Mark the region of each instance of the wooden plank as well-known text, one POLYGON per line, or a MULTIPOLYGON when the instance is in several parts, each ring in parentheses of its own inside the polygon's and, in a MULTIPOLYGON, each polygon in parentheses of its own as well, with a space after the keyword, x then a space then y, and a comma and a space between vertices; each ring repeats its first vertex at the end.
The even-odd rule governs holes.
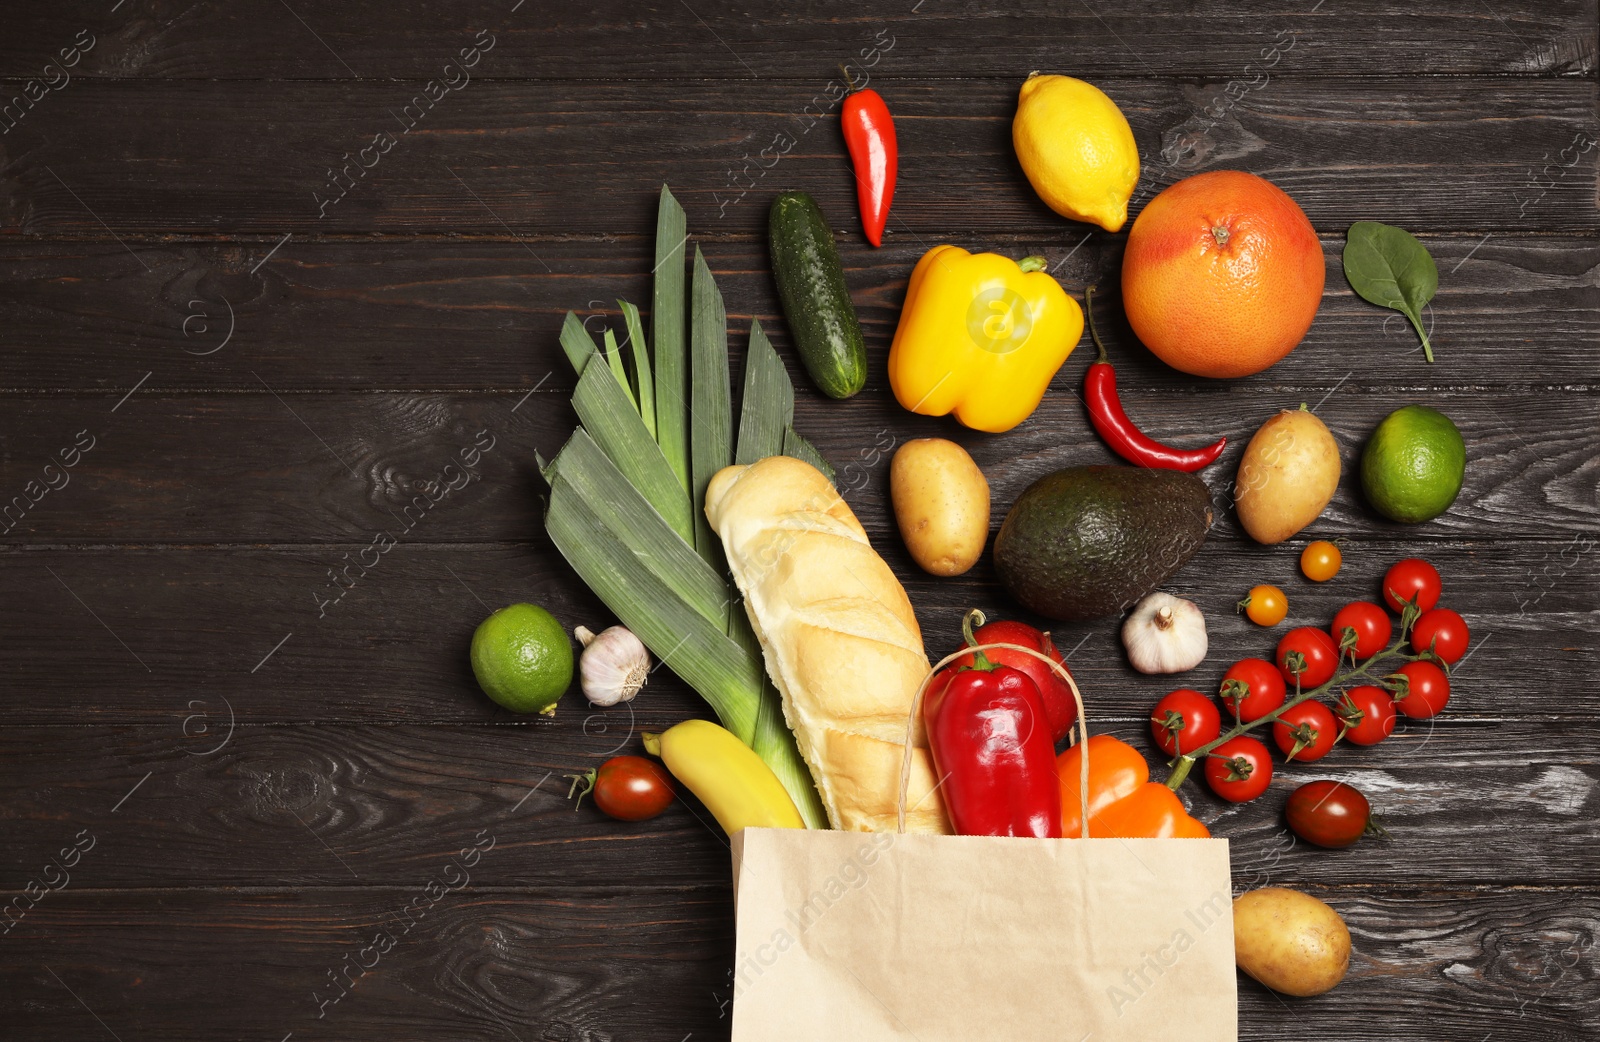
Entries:
MULTIPOLYGON (((31 955, 20 959, 21 945, 6 945, 0 956, 0 1011, 25 1037, 89 1037, 95 1021, 61 984, 69 987, 123 1039, 147 1033, 173 1040, 231 1037, 311 1038, 480 1039, 514 1037, 597 1041, 638 1037, 664 1024, 703 1037, 727 1026, 708 990, 722 983, 733 956, 729 894, 723 889, 685 893, 574 886, 553 894, 459 890, 428 906, 424 885, 440 876, 456 851, 442 848, 414 867, 414 884, 387 890, 174 895, 160 901, 122 894, 60 893, 48 936, 30 938, 31 955), (413 901, 427 912, 405 933, 401 912, 413 901), (385 953, 369 947, 379 930, 394 940, 385 953)), ((483 855, 483 863, 519 855, 497 845, 502 832, 495 828, 496 848, 483 855)))
POLYGON ((129 78, 426 78, 444 75, 444 65, 484 27, 493 32, 493 47, 470 72, 476 78, 564 78, 623 72, 640 78, 799 79, 825 83, 838 62, 855 61, 869 70, 969 76, 993 74, 998 65, 1026 72, 1069 65, 1076 76, 1116 76, 1138 66, 1164 76, 1254 76, 1275 42, 1288 49, 1273 71, 1361 75, 1494 72, 1522 75, 1574 75, 1594 73, 1595 8, 1575 0, 1498 2, 1489 11, 1445 3, 1408 4, 1394 0, 1352 0, 1333 10, 1313 7, 1259 8, 1216 0, 1184 5, 1072 5, 1032 3, 999 8, 973 2, 857 5, 815 2, 787 5, 781 18, 724 0, 644 8, 613 2, 570 8, 503 3, 436 6, 411 2, 386 5, 380 19, 360 5, 295 9, 296 19, 277 9, 239 3, 191 6, 174 1, 63 16, 48 8, 21 9, 0 48, 0 76, 34 78, 85 25, 96 40, 72 75, 129 78))
MULTIPOLYGON (((99 1037, 98 1018, 120 1038, 159 1037, 177 1042, 225 1037, 282 1038, 502 1039, 507 1037, 596 1042, 638 1037, 727 1039, 733 956, 731 901, 722 886, 687 892, 591 885, 556 891, 484 891, 472 885, 444 896, 402 937, 398 913, 453 852, 445 849, 417 865, 415 886, 388 890, 134 893, 67 890, 47 898, 27 947, 0 945, 0 1013, 22 1038, 99 1037), (395 940, 386 952, 371 947, 380 932, 395 940)), ((1240 1039, 1282 1039, 1286 1018, 1325 1037, 1356 1042, 1458 1042, 1485 1034, 1507 1042, 1582 1042, 1600 1026, 1593 943, 1600 912, 1588 890, 1432 890, 1397 884, 1382 887, 1313 889, 1336 907, 1350 924, 1356 951, 1346 980, 1322 998, 1284 1002, 1245 979, 1240 984, 1240 1039)))
MULTIPOLYGON (((617 241, 539 240, 537 260, 518 243, 288 241, 197 243, 144 249, 149 273, 118 244, 0 243, 0 297, 11 303, 0 339, 0 389, 93 390, 118 397, 147 370, 150 388, 260 390, 253 372, 275 389, 449 388, 471 391, 534 387, 571 392, 575 378, 554 347, 565 312, 574 308, 591 331, 620 326, 613 298, 640 299, 649 290, 650 241, 625 236, 617 241), (336 355, 307 351, 308 330, 341 347, 336 355)), ((1593 344, 1600 340, 1600 241, 1590 237, 1422 235, 1443 276, 1431 312, 1439 363, 1424 366, 1405 320, 1355 298, 1341 274, 1342 233, 1324 238, 1328 267, 1324 303, 1305 343, 1275 368, 1230 386, 1331 388, 1343 378, 1350 387, 1594 384, 1593 344)), ((1043 253, 1056 277, 1079 298, 1089 282, 1099 283, 1097 318, 1127 388, 1212 386, 1174 371, 1140 348, 1122 318, 1118 292, 1123 237, 1062 240, 967 234, 956 241, 1013 256, 1043 253)), ((882 373, 910 270, 924 249, 906 236, 875 251, 850 230, 839 245, 876 374, 882 373)), ((803 397, 808 381, 794 358, 771 278, 765 242, 740 237, 703 243, 731 313, 738 355, 752 317, 760 321, 788 359, 803 397)), ((1056 393, 1079 384, 1088 346, 1070 361, 1056 393)))
MULTIPOLYGON (((639 233, 651 228, 657 190, 666 181, 687 209, 689 229, 761 234, 774 193, 804 186, 841 228, 853 224, 854 187, 835 126, 815 116, 814 91, 793 82, 756 80, 731 93, 720 82, 687 82, 671 91, 642 91, 628 82, 490 81, 446 97, 420 119, 403 114, 426 106, 416 83, 85 82, 48 99, 4 137, 0 233, 140 237, 202 234, 300 236, 338 233, 548 235, 639 233)), ((1277 181, 1324 231, 1341 231, 1355 219, 1378 218, 1423 232, 1595 230, 1594 84, 1583 80, 1361 78, 1271 81, 1229 106, 1223 89, 1139 77, 1101 82, 1126 113, 1146 162, 1139 198, 1200 169, 1245 168, 1277 181)), ((1010 136, 1017 78, 883 81, 897 112, 900 172, 889 236, 923 243, 971 227, 1077 241, 1088 229, 1052 214, 1018 173, 1010 136)))
MULTIPOLYGON (((702 708, 652 682, 637 710, 602 713, 565 705, 553 725, 263 725, 252 703, 225 701, 213 686, 169 696, 165 724, 14 726, 0 730, 0 791, 9 792, 0 869, 19 886, 78 829, 87 828, 114 855, 90 860, 73 884, 101 888, 184 886, 403 886, 440 853, 471 847, 478 831, 492 825, 502 853, 472 871, 477 885, 562 887, 584 878, 608 885, 694 886, 725 876, 729 849, 709 813, 688 796, 652 822, 619 823, 567 800, 568 776, 597 766, 612 755, 642 753, 637 731, 661 729, 702 708), (176 849, 185 851, 181 871, 171 861, 176 849)), ((1411 884, 1579 884, 1590 882, 1600 845, 1591 823, 1600 805, 1600 729, 1588 721, 1522 722, 1494 719, 1490 674, 1480 667, 1459 684, 1461 707, 1430 723, 1406 722, 1388 741, 1374 748, 1342 747, 1316 765, 1279 765, 1268 794, 1247 806, 1227 804, 1212 795, 1198 775, 1182 791, 1194 814, 1229 842, 1239 885, 1298 879, 1345 885, 1402 879, 1411 884), (1283 805, 1295 786, 1320 777, 1346 781, 1366 793, 1391 834, 1334 854, 1295 841, 1282 822, 1283 805)), ((1107 707, 1129 708, 1102 685, 1086 686, 1094 729, 1134 743, 1164 776, 1144 716, 1112 718, 1107 707)))
MULTIPOLYGON (((385 530, 408 542, 539 540, 543 486, 532 460, 552 457, 576 423, 565 395, 559 393, 449 394, 280 394, 264 382, 251 394, 171 394, 139 388, 120 405, 110 396, 12 396, 7 403, 11 429, 0 465, 0 509, 11 508, 2 528, 9 543, 368 542, 385 530), (46 491, 45 481, 63 482, 51 460, 93 440, 59 491, 46 491), (429 506, 417 502, 428 482, 460 485, 429 506)), ((1128 411, 1154 436, 1189 445, 1226 435, 1231 445, 1205 476, 1216 493, 1218 539, 1238 536, 1226 490, 1251 433, 1275 410, 1312 404, 1340 442, 1346 476, 1315 534, 1427 540, 1446 537, 1559 538, 1599 529, 1593 473, 1600 446, 1600 396, 1590 392, 1475 389, 1428 391, 1406 387, 1312 390, 1226 383, 1181 395, 1129 386, 1123 396, 1128 411), (1425 526, 1400 526, 1381 521, 1364 505, 1353 474, 1361 444, 1390 411, 1421 400, 1451 416, 1467 442, 1465 487, 1449 513, 1425 526)), ((1120 462, 1092 434, 1074 388, 1091 356, 1080 352, 1032 418, 1002 439, 967 431, 948 419, 911 416, 894 403, 879 374, 862 394, 843 406, 797 388, 795 428, 812 440, 848 486, 866 490, 850 500, 880 545, 896 532, 887 513, 887 457, 902 438, 942 435, 965 445, 988 477, 995 503, 994 522, 1031 481, 1061 466, 1120 462)), ((143 374, 127 371, 124 386, 132 389, 143 374)))
MULTIPOLYGON (((7 633, 7 679, 28 697, 11 700, 7 719, 19 723, 142 722, 179 727, 187 698, 227 697, 246 723, 297 721, 376 723, 515 723, 538 732, 581 733, 589 713, 574 689, 555 721, 519 718, 490 704, 477 690, 465 656, 472 630, 491 609, 523 600, 545 605, 566 625, 600 629, 611 617, 543 541, 506 547, 435 547, 401 540, 362 575, 362 543, 282 548, 24 550, 0 555, 0 632, 7 633), (327 572, 349 560, 351 589, 340 600, 327 572)), ((1235 602, 1256 582, 1277 582, 1291 597, 1290 625, 1325 625, 1345 601, 1376 598, 1382 573, 1396 560, 1422 551, 1445 575, 1447 602, 1465 615, 1480 644, 1459 680, 1450 715, 1456 719, 1585 719, 1600 706, 1593 686, 1571 682, 1600 668, 1593 592, 1600 583, 1600 537, 1528 542, 1363 541, 1347 544, 1345 568, 1335 582, 1317 586, 1297 577, 1298 544, 1270 550, 1213 540, 1165 588, 1196 601, 1207 614, 1212 652, 1203 666, 1184 677, 1143 677, 1127 667, 1113 619, 1053 627, 1099 715, 1137 720, 1170 688, 1187 685, 1214 691, 1227 664, 1244 656, 1268 657, 1282 632, 1257 630, 1234 612, 1235 602), (1508 676, 1527 697, 1507 699, 1499 685, 1508 676)), ((1024 617, 995 586, 987 563, 960 580, 939 580, 917 571, 897 539, 876 542, 905 584, 930 650, 954 649, 963 612, 977 606, 993 617, 1024 617)), ((689 714, 701 704, 661 670, 637 710, 689 714)))

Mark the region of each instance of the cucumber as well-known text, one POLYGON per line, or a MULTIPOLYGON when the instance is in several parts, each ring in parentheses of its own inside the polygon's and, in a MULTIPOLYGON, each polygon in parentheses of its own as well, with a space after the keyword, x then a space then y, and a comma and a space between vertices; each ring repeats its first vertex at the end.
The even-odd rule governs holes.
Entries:
POLYGON ((865 347, 859 323, 847 289, 841 263, 833 237, 816 202, 805 192, 786 192, 774 199, 769 216, 769 244, 773 270, 785 315, 803 365, 819 389, 831 398, 845 399, 857 394, 865 384, 867 371, 865 347))

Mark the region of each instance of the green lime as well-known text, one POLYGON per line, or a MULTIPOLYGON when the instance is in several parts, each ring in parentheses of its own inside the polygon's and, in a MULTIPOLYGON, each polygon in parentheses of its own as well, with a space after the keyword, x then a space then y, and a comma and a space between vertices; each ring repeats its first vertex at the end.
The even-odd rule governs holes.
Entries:
POLYGON ((1440 515, 1453 503, 1462 486, 1465 466, 1464 439, 1453 422, 1441 412, 1418 404, 1397 409, 1381 422, 1366 444, 1361 461, 1361 480, 1366 497, 1379 512, 1391 520, 1410 523, 1424 522, 1440 515))
POLYGON ((495 702, 514 712, 554 715, 556 703, 572 682, 574 661, 570 640, 558 621, 545 608, 518 602, 494 612, 478 626, 472 638, 470 656, 474 674, 483 691, 495 702))

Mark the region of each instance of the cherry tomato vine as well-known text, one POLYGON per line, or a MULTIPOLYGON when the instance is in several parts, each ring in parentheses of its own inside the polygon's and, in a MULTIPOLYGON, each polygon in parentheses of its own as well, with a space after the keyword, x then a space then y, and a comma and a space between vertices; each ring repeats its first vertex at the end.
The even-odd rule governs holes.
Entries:
MULTIPOLYGON (((1304 657, 1294 651, 1288 652, 1286 666, 1291 669, 1297 665, 1301 668, 1295 671, 1296 685, 1294 693, 1271 711, 1247 720, 1243 719, 1211 741, 1174 758, 1166 786, 1175 791, 1186 781, 1196 763, 1207 760, 1222 746, 1252 731, 1279 723, 1286 712, 1364 677, 1379 679, 1373 668, 1398 658, 1405 663, 1426 662, 1443 665, 1438 655, 1431 650, 1410 654, 1410 632, 1422 613, 1415 596, 1404 603, 1398 637, 1393 644, 1357 665, 1354 649, 1342 649, 1339 657, 1341 665, 1348 661, 1349 668, 1336 673, 1323 684, 1304 690, 1300 689, 1298 677, 1305 667, 1304 657)), ((1395 675, 1392 671, 1383 678, 1395 675)))

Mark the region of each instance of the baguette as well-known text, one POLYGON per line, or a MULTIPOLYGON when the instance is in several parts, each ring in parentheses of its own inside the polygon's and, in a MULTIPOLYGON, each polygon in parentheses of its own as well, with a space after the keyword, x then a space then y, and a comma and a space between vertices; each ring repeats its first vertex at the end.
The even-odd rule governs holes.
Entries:
MULTIPOLYGON (((706 493, 705 514, 721 541, 773 682, 781 695, 785 718, 810 769, 832 828, 860 831, 895 831, 906 728, 914 697, 929 668, 919 628, 906 593, 886 563, 873 551, 859 522, 825 477, 811 465, 791 457, 773 456, 751 465, 725 467, 712 478, 706 493)), ((912 771, 906 799, 908 831, 949 833, 919 713, 914 727, 912 771)))

